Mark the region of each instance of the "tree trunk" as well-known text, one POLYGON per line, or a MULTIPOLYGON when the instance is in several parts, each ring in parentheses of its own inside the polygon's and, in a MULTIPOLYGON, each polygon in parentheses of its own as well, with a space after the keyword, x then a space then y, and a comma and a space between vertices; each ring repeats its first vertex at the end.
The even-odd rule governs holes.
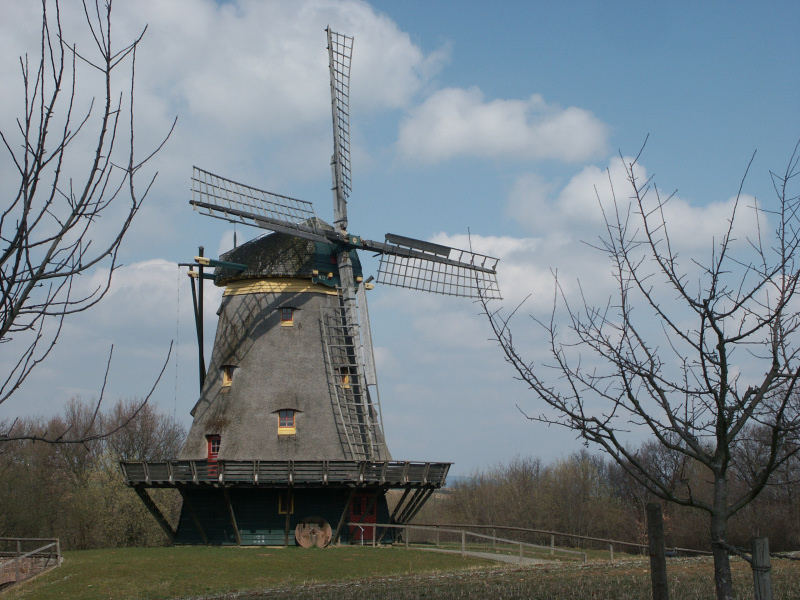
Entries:
POLYGON ((717 600, 734 600, 729 556, 727 549, 720 543, 727 543, 727 479, 723 476, 716 476, 714 484, 714 504, 711 519, 711 528, 712 550, 714 561, 714 571, 716 595, 717 600))

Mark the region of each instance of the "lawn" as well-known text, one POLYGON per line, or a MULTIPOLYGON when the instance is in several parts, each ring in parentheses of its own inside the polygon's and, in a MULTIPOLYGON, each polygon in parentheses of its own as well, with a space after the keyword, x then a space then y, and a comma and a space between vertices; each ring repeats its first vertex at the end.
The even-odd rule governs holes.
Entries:
MULTIPOLYGON (((318 599, 357 600, 368 598, 393 600, 440 599, 444 600, 468 598, 502 600, 646 600, 652 597, 648 560, 638 559, 619 563, 596 562, 583 565, 564 563, 523 568, 513 567, 481 569, 458 573, 424 574, 391 578, 377 578, 363 582, 304 586, 245 596, 246 600, 314 600, 318 599)), ((714 600, 713 565, 710 558, 695 559, 669 559, 668 564, 670 597, 679 600, 714 600)), ((800 596, 800 563, 783 561, 773 566, 773 600, 797 600, 800 596)), ((751 600, 753 596, 752 575, 749 566, 740 560, 733 560, 733 572, 736 600, 751 600)))
POLYGON ((362 548, 344 547, 321 550, 317 549, 253 547, 196 547, 180 546, 161 548, 128 548, 65 552, 63 565, 7 593, 3 598, 33 600, 80 599, 84 600, 161 599, 181 597, 203 597, 249 590, 261 590, 272 587, 370 578, 375 575, 396 576, 427 572, 463 570, 495 563, 453 555, 392 548, 362 548))
MULTIPOLYGON (((344 547, 327 549, 269 548, 176 547, 172 548, 135 548, 65 553, 65 565, 5 595, 4 599, 88 599, 238 598, 243 600, 336 598, 341 599, 382 598, 404 600, 423 598, 480 598, 548 600, 581 600, 594 599, 639 600, 651 597, 647 558, 625 558, 612 564, 606 561, 590 561, 587 565, 565 562, 523 568, 413 549, 344 547)), ((668 559, 670 597, 684 600, 714 599, 712 561, 708 557, 668 559)), ((795 600, 800 598, 800 563, 776 559, 773 564, 774 600, 795 600)), ((752 575, 748 564, 735 558, 732 564, 737 599, 752 599, 752 575)))

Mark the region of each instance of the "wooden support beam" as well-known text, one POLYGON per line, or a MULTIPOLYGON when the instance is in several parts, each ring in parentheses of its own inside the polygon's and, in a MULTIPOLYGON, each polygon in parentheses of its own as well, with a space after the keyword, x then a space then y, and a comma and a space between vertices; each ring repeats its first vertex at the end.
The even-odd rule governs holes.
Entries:
POLYGON ((434 492, 434 488, 429 488, 419 499, 416 505, 410 511, 406 516, 406 523, 412 520, 434 492))
POLYGON ((407 523, 410 519, 411 515, 415 513, 416 507, 420 505, 420 501, 423 497, 427 500, 426 492, 429 491, 424 488, 416 488, 410 500, 409 500, 397 519, 398 523, 403 524, 407 523))
POLYGON ((229 493, 227 487, 223 487, 223 492, 226 503, 228 510, 231 522, 234 532, 237 545, 240 546, 242 545, 241 538, 236 519, 234 510, 231 502, 229 493))
POLYGON ((347 514, 351 506, 353 498, 358 488, 353 487, 349 495, 346 503, 341 515, 335 531, 333 536, 331 540, 331 545, 337 544, 341 533, 341 529, 345 520, 347 514))
POLYGON ((185 507, 187 508, 190 515, 196 528, 200 534, 202 540, 204 544, 208 545, 209 543, 208 539, 204 530, 194 510, 192 505, 187 496, 183 488, 179 488, 183 501, 185 507))
POLYGON ((397 503, 395 508, 390 516, 390 523, 394 523, 397 515, 402 507, 405 500, 407 496, 410 492, 412 488, 408 485, 400 499, 397 503))
POLYGON ((147 509, 151 513, 170 540, 170 543, 173 543, 175 538, 176 532, 171 526, 158 507, 148 494, 144 487, 140 486, 135 486, 133 488, 144 504, 147 509))
POLYGON ((284 542, 284 546, 288 547, 289 543, 290 525, 290 517, 293 511, 293 490, 291 486, 288 486, 286 493, 286 502, 285 506, 286 514, 285 519, 284 542))

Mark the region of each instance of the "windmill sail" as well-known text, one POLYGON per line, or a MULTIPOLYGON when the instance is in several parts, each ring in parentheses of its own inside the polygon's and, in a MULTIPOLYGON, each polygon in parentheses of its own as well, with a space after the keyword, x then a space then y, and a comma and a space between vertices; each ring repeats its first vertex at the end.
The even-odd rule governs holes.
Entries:
POLYGON ((335 224, 344 230, 347 226, 346 201, 351 192, 350 143, 350 68, 353 45, 353 37, 337 33, 327 28, 332 112, 334 150, 332 160, 334 194, 335 224))
POLYGON ((363 244, 365 249, 374 250, 380 254, 377 282, 389 285, 445 295, 490 299, 500 299, 501 297, 496 275, 496 267, 499 259, 474 252, 392 234, 386 234, 384 243, 365 240, 363 244))
POLYGON ((312 204, 309 202, 270 192, 230 180, 194 166, 192 178, 192 198, 190 204, 208 216, 236 223, 242 223, 283 233, 287 233, 316 241, 327 241, 319 226, 312 204))

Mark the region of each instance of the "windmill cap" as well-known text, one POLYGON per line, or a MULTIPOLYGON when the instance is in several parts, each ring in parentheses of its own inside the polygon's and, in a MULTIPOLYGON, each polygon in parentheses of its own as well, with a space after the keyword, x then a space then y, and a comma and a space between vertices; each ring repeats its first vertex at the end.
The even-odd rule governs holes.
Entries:
MULTIPOLYGON (((216 286, 223 286, 235 281, 276 277, 305 278, 311 279, 321 273, 331 280, 324 283, 331 285, 338 285, 337 246, 331 243, 317 242, 282 233, 272 233, 249 241, 221 255, 220 259, 228 262, 248 265, 244 272, 224 267, 217 267, 214 272, 216 286)), ((351 250, 350 254, 355 278, 362 277, 362 268, 356 252, 351 250)), ((331 226, 320 219, 316 219, 318 228, 333 230, 331 226)))

